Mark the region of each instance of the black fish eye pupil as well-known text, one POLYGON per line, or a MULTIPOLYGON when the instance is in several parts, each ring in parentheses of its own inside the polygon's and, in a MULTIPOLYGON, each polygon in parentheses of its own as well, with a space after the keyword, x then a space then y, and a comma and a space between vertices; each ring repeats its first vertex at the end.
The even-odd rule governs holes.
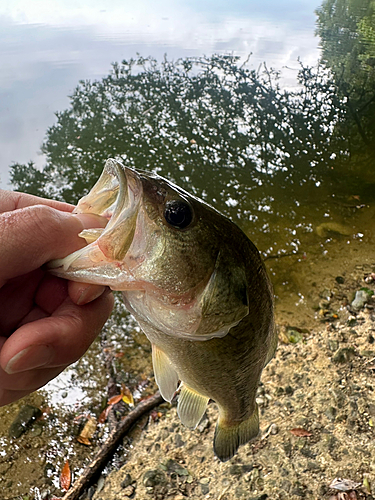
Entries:
POLYGON ((174 200, 166 203, 164 215, 166 222, 170 225, 177 228, 182 229, 186 228, 191 222, 193 218, 193 214, 190 205, 186 202, 182 200, 174 200))

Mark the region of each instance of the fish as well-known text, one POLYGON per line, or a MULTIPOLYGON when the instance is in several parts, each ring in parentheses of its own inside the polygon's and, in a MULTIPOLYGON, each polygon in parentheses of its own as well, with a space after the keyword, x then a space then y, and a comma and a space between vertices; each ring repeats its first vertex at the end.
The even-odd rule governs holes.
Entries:
POLYGON ((257 248, 238 226, 207 203, 155 173, 131 168, 114 159, 108 159, 100 177, 90 192, 79 201, 74 212, 98 214, 109 219, 106 227, 81 231, 80 236, 86 240, 86 246, 62 259, 52 260, 48 267, 53 274, 70 280, 105 285, 122 292, 126 308, 134 317, 152 345, 152 358, 155 380, 164 399, 171 402, 179 388, 177 411, 182 423, 193 429, 200 423, 210 399, 215 402, 219 411, 213 446, 214 452, 221 461, 230 460, 240 447, 259 435, 259 414, 256 395, 262 371, 275 353, 277 342, 274 319, 272 286, 257 248))

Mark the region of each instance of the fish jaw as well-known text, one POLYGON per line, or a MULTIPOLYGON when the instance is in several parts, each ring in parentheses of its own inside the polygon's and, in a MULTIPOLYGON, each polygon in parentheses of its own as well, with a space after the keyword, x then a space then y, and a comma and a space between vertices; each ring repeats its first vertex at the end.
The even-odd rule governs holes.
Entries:
POLYGON ((74 281, 108 286, 114 290, 120 290, 140 288, 133 276, 126 267, 123 262, 109 260, 100 248, 98 243, 95 242, 73 253, 62 259, 56 259, 47 264, 48 271, 53 275, 74 281))
POLYGON ((124 258, 134 239, 136 224, 143 193, 142 184, 136 172, 122 165, 115 160, 109 158, 99 179, 90 192, 79 201, 73 213, 93 213, 109 219, 106 228, 95 228, 82 231, 79 235, 86 240, 87 246, 61 259, 57 259, 48 263, 47 267, 52 274, 75 281, 111 286, 112 290, 121 290, 139 288, 132 274, 124 262, 124 258))

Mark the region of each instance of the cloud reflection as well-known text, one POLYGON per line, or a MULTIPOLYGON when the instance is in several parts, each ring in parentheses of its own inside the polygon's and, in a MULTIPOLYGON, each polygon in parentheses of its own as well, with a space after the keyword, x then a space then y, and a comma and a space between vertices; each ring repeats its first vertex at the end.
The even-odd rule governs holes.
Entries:
MULTIPOLYGON (((262 61, 280 70, 284 65, 297 69, 297 58, 301 57, 305 64, 314 64, 318 56, 317 41, 314 37, 315 8, 319 5, 314 1, 288 2, 269 1, 261 2, 237 0, 175 2, 165 0, 157 3, 149 1, 127 2, 123 0, 61 0, 54 2, 52 10, 50 0, 5 0, 0 3, 0 141, 0 187, 7 188, 9 164, 13 162, 25 163, 31 159, 41 166, 44 160, 38 153, 47 128, 54 123, 54 112, 65 108, 69 102, 67 97, 81 79, 98 79, 108 74, 112 62, 132 57, 138 52, 145 56, 151 55, 160 60, 166 53, 171 58, 230 52, 245 58, 251 52, 250 66, 257 68, 262 61)), ((297 72, 290 70, 286 74, 286 83, 291 85, 297 72)))

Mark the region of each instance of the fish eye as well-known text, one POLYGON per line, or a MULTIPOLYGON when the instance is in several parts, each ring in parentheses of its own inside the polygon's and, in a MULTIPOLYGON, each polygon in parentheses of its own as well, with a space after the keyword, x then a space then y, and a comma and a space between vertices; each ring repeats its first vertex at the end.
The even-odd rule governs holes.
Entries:
POLYGON ((172 226, 176 228, 183 229, 189 226, 193 219, 193 212, 191 207, 186 201, 180 200, 173 200, 167 202, 165 206, 164 217, 167 223, 172 226))

